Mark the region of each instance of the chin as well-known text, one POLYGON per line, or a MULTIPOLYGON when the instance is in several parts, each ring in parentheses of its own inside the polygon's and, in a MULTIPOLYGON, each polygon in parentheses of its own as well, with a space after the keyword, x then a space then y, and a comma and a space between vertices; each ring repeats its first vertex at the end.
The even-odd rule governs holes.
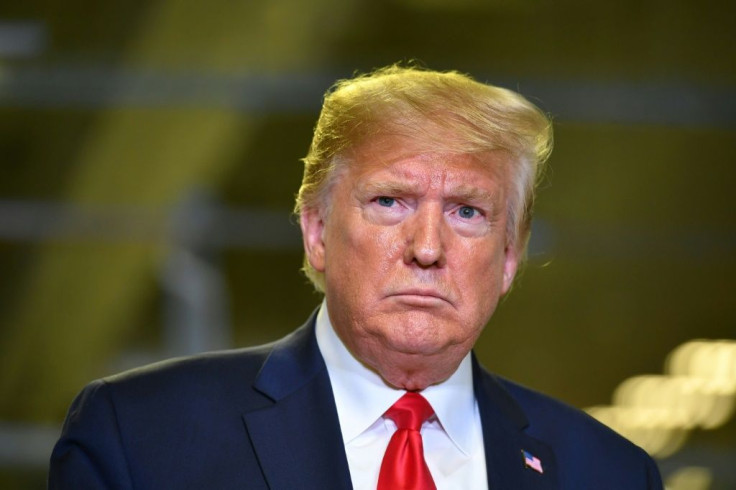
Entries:
POLYGON ((437 355, 462 343, 459 335, 451 335, 454 325, 431 318, 416 316, 397 318, 393 328, 387 331, 383 329, 384 348, 404 354, 437 355))
POLYGON ((437 344, 436 340, 423 342, 408 342, 403 338, 401 342, 384 344, 381 353, 373 359, 372 367, 389 385, 411 391, 422 390, 428 386, 442 382, 452 375, 467 352, 458 345, 437 344))
POLYGON ((425 357, 429 356, 440 355, 448 348, 448 344, 439 342, 436 338, 422 339, 424 338, 414 338, 400 337, 393 339, 389 339, 387 343, 387 348, 400 355, 425 357))
POLYGON ((392 365, 390 370, 384 371, 379 370, 378 373, 388 385, 408 391, 420 391, 431 385, 440 383, 450 377, 457 367, 447 370, 440 370, 436 368, 439 366, 424 366, 419 369, 413 369, 409 368, 405 370, 397 369, 392 365))

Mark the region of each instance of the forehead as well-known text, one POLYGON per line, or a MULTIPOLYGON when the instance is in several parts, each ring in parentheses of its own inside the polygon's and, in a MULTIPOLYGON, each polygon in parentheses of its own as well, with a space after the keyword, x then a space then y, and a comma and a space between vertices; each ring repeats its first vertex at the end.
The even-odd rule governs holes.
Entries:
POLYGON ((497 197, 504 192, 507 186, 508 164, 508 157, 502 152, 478 154, 460 154, 437 152, 418 152, 410 146, 389 145, 365 147, 354 153, 346 169, 348 185, 357 188, 385 188, 388 193, 395 187, 396 192, 424 192, 434 190, 450 193, 472 194, 476 197, 497 197))

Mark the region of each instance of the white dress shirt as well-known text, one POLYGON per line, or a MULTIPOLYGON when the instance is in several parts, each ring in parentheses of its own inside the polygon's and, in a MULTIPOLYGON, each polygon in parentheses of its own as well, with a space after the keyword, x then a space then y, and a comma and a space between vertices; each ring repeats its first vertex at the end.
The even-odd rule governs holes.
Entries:
MULTIPOLYGON (((355 490, 376 490, 383 454, 396 427, 393 421, 383 417, 383 413, 405 393, 386 384, 378 374, 366 367, 352 356, 333 329, 324 301, 316 319, 316 336, 319 348, 326 363, 334 395, 352 482, 355 490)), ((471 358, 469 353, 453 375, 441 384, 431 386, 420 392, 434 408, 435 415, 423 424, 421 431, 426 461, 438 490, 487 490, 487 479, 481 422, 473 387, 471 358)))

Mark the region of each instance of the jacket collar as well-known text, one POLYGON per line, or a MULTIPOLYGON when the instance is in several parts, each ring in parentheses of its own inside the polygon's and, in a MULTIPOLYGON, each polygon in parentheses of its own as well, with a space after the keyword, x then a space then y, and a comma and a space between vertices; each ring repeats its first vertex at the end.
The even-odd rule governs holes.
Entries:
MULTIPOLYGON (((267 482, 271 488, 334 489, 351 489, 352 485, 336 408, 327 370, 319 350, 314 332, 316 312, 307 323, 288 336, 274 344, 255 381, 254 388, 263 396, 246 409, 242 417, 267 482)), ((522 409, 495 375, 484 370, 473 355, 473 370, 474 388, 481 415, 489 489, 542 490, 558 490, 558 475, 554 452, 549 446, 525 433, 529 423, 522 409), (526 454, 540 461, 543 472, 538 472, 525 461, 526 454)))
POLYGON ((270 488, 331 489, 352 489, 348 466, 328 374, 314 335, 314 313, 306 324, 287 337, 276 343, 263 365, 254 384, 254 388, 263 395, 262 399, 248 409, 243 415, 247 431, 267 482, 270 488))
POLYGON ((488 372, 479 365, 477 359, 473 355, 474 379, 474 388, 480 411, 483 430, 486 463, 489 489, 548 490, 558 489, 558 471, 554 453, 548 445, 530 436, 526 432, 529 422, 521 407, 494 375, 488 372), (532 459, 527 462, 527 457, 538 459, 542 471, 538 471, 532 459))

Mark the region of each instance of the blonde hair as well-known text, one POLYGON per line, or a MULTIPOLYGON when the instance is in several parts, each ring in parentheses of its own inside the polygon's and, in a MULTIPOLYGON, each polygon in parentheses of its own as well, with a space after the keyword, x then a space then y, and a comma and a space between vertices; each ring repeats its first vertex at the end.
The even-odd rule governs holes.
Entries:
MULTIPOLYGON (((499 151, 506 152, 510 157, 512 185, 508 202, 507 240, 523 254, 528 241, 535 190, 552 147, 552 127, 550 119, 540 110, 518 93, 502 88, 477 82, 469 76, 452 71, 443 72, 393 65, 352 79, 340 80, 327 92, 308 153, 303 160, 305 166, 303 178, 296 200, 295 212, 299 215, 303 210, 314 209, 326 214, 329 209, 329 191, 343 168, 351 164, 350 152, 362 143, 379 137, 396 136, 412 141, 423 151, 459 154, 483 154, 499 151)), ((324 291, 324 276, 313 269, 305 256, 303 271, 319 291, 324 291)))

